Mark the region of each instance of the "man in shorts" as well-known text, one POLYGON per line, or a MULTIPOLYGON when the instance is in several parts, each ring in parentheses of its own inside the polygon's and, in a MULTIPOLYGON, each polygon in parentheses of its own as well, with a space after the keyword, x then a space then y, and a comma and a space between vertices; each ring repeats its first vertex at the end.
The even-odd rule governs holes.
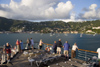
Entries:
POLYGON ((60 38, 59 41, 57 43, 57 54, 61 54, 61 51, 62 43, 60 38))
POLYGON ((69 52, 70 44, 69 46, 68 41, 66 41, 63 46, 64 50, 65 59, 67 55, 67 58, 69 58, 69 52))

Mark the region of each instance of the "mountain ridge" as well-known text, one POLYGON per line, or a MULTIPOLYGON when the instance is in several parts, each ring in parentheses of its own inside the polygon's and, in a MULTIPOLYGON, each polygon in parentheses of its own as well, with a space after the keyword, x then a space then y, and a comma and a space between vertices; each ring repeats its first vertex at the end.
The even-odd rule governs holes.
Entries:
POLYGON ((9 19, 2 17, 0 17, 0 31, 10 31, 14 32, 20 30, 18 29, 23 29, 25 31, 40 31, 41 33, 41 29, 42 30, 46 31, 45 30, 49 32, 51 32, 52 29, 55 33, 56 29, 58 32, 69 31, 76 31, 80 32, 88 30, 92 30, 92 27, 96 27, 100 26, 100 20, 91 21, 77 22, 66 22, 68 23, 61 21, 49 21, 35 22, 27 21, 23 20, 19 20, 9 19))

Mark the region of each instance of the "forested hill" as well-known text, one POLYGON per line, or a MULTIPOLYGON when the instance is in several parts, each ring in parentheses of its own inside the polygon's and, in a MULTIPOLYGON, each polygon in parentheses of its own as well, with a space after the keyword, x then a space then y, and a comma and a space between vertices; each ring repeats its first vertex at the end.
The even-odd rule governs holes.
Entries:
POLYGON ((24 31, 36 31, 49 29, 54 30, 55 29, 59 29, 59 31, 76 31, 74 30, 79 31, 90 29, 92 29, 92 27, 96 27, 100 26, 100 20, 91 21, 81 22, 70 22, 66 23, 62 21, 51 21, 37 22, 33 22, 18 20, 9 19, 1 17, 0 18, 0 31, 12 31, 13 32, 19 29, 25 28, 24 29, 24 31))

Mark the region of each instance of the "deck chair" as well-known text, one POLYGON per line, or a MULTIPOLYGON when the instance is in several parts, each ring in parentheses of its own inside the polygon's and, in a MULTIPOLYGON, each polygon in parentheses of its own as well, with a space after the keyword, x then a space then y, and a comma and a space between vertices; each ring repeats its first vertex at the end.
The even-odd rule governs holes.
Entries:
POLYGON ((31 64, 32 67, 32 63, 36 60, 29 58, 31 57, 28 57, 28 60, 31 64))

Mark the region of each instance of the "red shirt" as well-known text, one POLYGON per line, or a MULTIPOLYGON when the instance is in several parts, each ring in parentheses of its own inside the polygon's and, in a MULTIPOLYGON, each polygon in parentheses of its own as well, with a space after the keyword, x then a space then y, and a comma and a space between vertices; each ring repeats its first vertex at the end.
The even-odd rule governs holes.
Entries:
POLYGON ((9 53, 7 54, 11 53, 11 49, 6 49, 6 53, 9 53))
POLYGON ((5 47, 6 53, 11 53, 11 46, 10 45, 5 47))
POLYGON ((16 41, 16 45, 20 45, 20 42, 18 41, 16 41))

